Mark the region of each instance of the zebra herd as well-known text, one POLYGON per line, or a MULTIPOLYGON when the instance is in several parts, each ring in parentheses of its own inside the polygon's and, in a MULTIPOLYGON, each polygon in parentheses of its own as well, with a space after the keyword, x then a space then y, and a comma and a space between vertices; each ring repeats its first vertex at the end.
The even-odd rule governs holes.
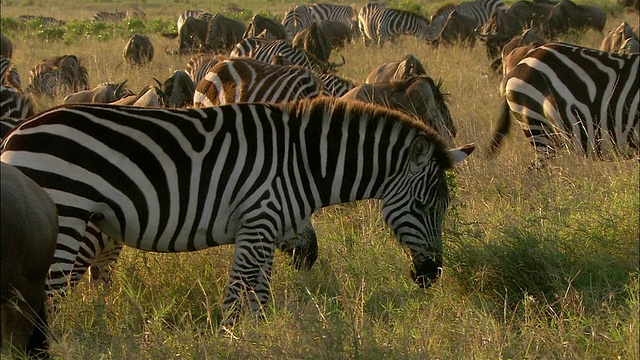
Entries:
MULTIPOLYGON (((383 218, 400 243, 407 248, 413 263, 413 279, 424 288, 436 279, 442 266, 442 224, 450 197, 445 173, 473 152, 474 144, 451 149, 441 132, 399 111, 338 97, 354 87, 333 73, 337 64, 322 63, 283 40, 270 40, 252 37, 239 42, 228 57, 199 54, 190 59, 185 70, 194 88, 192 109, 140 108, 114 105, 80 104, 58 106, 33 116, 33 105, 7 82, 11 67, 7 59, 0 57, 2 108, 2 162, 16 167, 46 190, 58 208, 60 229, 48 286, 56 292, 74 285, 93 264, 105 278, 124 245, 155 252, 185 252, 234 243, 235 252, 222 307, 233 315, 225 321, 230 325, 243 306, 259 312, 269 300, 272 263, 276 247, 294 255, 295 266, 309 268, 317 256, 317 243, 310 219, 313 212, 325 206, 372 198, 381 200, 383 218)), ((536 164, 545 160, 561 145, 588 156, 606 157, 610 152, 625 157, 637 156, 640 143, 638 54, 618 55, 560 42, 536 46, 514 62, 499 87, 504 101, 491 146, 495 154, 509 130, 511 115, 516 117, 537 153, 536 164)), ((441 8, 429 21, 424 16, 374 3, 366 4, 358 13, 353 6, 323 4, 299 5, 286 12, 282 23, 291 36, 320 20, 343 21, 367 41, 381 44, 407 34, 433 41, 448 17, 455 10, 482 25, 494 11, 507 8, 500 0, 478 0, 441 8)), ((39 63, 30 76, 33 93, 56 94, 62 84, 70 91, 89 89, 85 70, 75 56, 70 55, 39 63), (62 69, 73 69, 79 75, 67 80, 62 69)), ((191 9, 179 16, 178 27, 189 17, 205 19, 212 14, 191 9)), ((438 92, 438 103, 445 104, 437 83, 428 80, 438 92)), ((100 21, 112 19, 104 14, 100 21)))

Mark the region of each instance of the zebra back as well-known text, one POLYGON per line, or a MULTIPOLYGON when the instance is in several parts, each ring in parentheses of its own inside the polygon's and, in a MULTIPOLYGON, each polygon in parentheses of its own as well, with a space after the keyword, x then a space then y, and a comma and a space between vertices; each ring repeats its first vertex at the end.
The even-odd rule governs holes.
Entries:
POLYGON ((314 20, 310 7, 306 5, 296 5, 296 6, 288 10, 283 17, 282 24, 285 28, 288 34, 288 38, 291 39, 300 31, 308 27, 314 20))
POLYGON ((193 81, 197 85, 210 69, 219 62, 225 60, 224 56, 204 53, 200 53, 191 57, 186 64, 185 71, 193 81))
POLYGON ((403 10, 388 8, 377 8, 370 17, 368 25, 366 27, 367 31, 367 35, 371 40, 376 41, 380 46, 387 40, 392 41, 400 35, 412 35, 421 38, 427 38, 429 22, 424 16, 413 12, 403 10))
POLYGON ((316 97, 322 93, 322 81, 315 76, 310 70, 297 66, 279 66, 248 58, 237 58, 220 62, 213 67, 197 85, 194 97, 194 107, 207 107, 221 105, 229 103, 250 102, 269 102, 273 103, 295 101, 302 99, 316 97))
POLYGON ((318 76, 323 83, 323 94, 327 96, 336 97, 340 97, 345 94, 356 86, 354 82, 348 79, 338 76, 334 74, 321 74, 318 76))

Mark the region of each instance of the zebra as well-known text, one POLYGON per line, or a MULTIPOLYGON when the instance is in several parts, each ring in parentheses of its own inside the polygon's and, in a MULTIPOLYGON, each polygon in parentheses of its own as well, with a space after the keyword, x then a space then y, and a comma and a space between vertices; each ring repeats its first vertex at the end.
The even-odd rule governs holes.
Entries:
POLYGON ((10 86, 18 90, 21 90, 21 79, 19 74, 16 69, 11 62, 10 59, 0 56, 0 85, 6 86, 10 86))
POLYGON ((43 112, 21 124, 4 139, 0 161, 17 167, 46 190, 58 207, 60 228, 49 283, 60 288, 68 287, 66 279, 76 262, 88 221, 93 222, 99 230, 125 244, 144 251, 173 252, 193 251, 235 242, 235 253, 222 305, 225 326, 233 324, 238 313, 247 305, 258 314, 270 299, 270 279, 274 250, 279 239, 292 238, 309 220, 314 211, 325 206, 370 198, 381 199, 382 217, 408 252, 413 263, 412 278, 420 287, 427 287, 438 278, 442 261, 442 225, 449 199, 445 171, 466 158, 476 148, 472 144, 450 150, 433 129, 399 112, 372 105, 320 97, 315 99, 286 103, 244 103, 197 109, 157 109, 95 104, 63 105, 43 112))
POLYGON ((0 85, 0 116, 2 119, 2 137, 19 122, 34 114, 35 110, 33 99, 29 96, 21 93, 13 87, 0 85))
POLYGON ((356 86, 354 82, 348 79, 338 76, 334 74, 321 74, 317 76, 321 79, 323 83, 323 94, 327 96, 335 97, 339 97, 345 94, 356 86))
POLYGON ((101 11, 93 15, 92 20, 94 22, 118 22, 135 18, 143 19, 146 17, 146 13, 142 10, 136 7, 128 9, 127 11, 119 11, 113 12, 101 11))
POLYGON ((460 14, 473 18, 476 22, 476 28, 481 27, 487 22, 493 13, 499 10, 506 10, 505 4, 500 0, 474 0, 476 1, 463 2, 457 5, 447 4, 438 9, 431 17, 431 23, 427 38, 428 41, 432 41, 442 30, 449 15, 455 10, 460 14))
POLYGON ((354 38, 359 37, 358 20, 358 13, 355 8, 355 5, 338 5, 326 3, 314 3, 309 6, 311 10, 312 16, 316 23, 320 23, 324 20, 341 22, 349 26, 353 33, 354 38))
POLYGON ((357 28, 363 39, 364 43, 368 46, 370 43, 370 37, 367 37, 366 30, 369 25, 369 20, 375 11, 386 7, 386 3, 371 2, 364 5, 360 10, 358 14, 358 24, 357 28))
POLYGON ((177 34, 180 34, 180 30, 184 24, 187 18, 192 17, 195 19, 210 21, 214 17, 211 13, 201 10, 191 9, 185 11, 179 15, 177 22, 177 34))
POLYGON ((208 72, 213 66, 220 62, 225 60, 225 57, 221 55, 216 55, 205 53, 200 53, 191 57, 186 64, 185 71, 193 81, 196 86, 200 81, 208 72))
POLYGON ((627 158, 632 152, 637 155, 640 142, 639 120, 640 84, 638 69, 640 54, 615 54, 564 43, 554 43, 539 46, 528 52, 503 78, 500 91, 504 99, 502 112, 493 135, 491 153, 496 153, 510 127, 511 113, 515 115, 529 141, 536 151, 536 158, 530 167, 541 167, 547 158, 554 154, 557 146, 565 146, 577 153, 605 158, 613 154, 627 158))
POLYGON ((363 36, 365 40, 365 45, 369 45, 371 40, 381 46, 387 40, 394 41, 399 35, 412 35, 421 38, 427 38, 429 23, 425 17, 419 14, 403 10, 381 7, 378 8, 364 16, 361 20, 364 31, 363 36))
POLYGON ((61 20, 51 17, 46 16, 24 15, 19 15, 18 19, 25 22, 35 21, 40 22, 44 25, 45 28, 48 28, 52 26, 61 27, 59 26, 63 26, 67 23, 65 21, 61 20))
POLYGON ((323 82, 308 69, 297 66, 286 66, 274 65, 250 58, 236 58, 223 61, 215 65, 198 84, 195 91, 193 103, 195 107, 207 107, 221 105, 229 103, 250 102, 286 102, 315 97, 323 93, 323 82))
POLYGON ((315 22, 310 6, 304 5, 296 5, 296 6, 286 11, 284 17, 283 15, 282 24, 285 28, 287 32, 289 40, 293 39, 296 34, 300 31, 309 27, 311 23, 315 22))
POLYGON ((273 63, 275 57, 278 56, 287 60, 290 64, 300 66, 312 70, 318 74, 335 72, 336 68, 344 64, 333 63, 325 61, 321 61, 311 54, 299 48, 293 47, 288 41, 279 39, 269 41, 253 38, 242 39, 235 47, 230 54, 230 58, 250 57, 269 64, 273 63))
POLYGON ((45 94, 53 98, 71 92, 77 92, 83 90, 89 90, 87 69, 81 65, 79 59, 73 55, 64 55, 53 58, 44 60, 34 66, 30 73, 30 84, 26 90, 38 95, 45 94))

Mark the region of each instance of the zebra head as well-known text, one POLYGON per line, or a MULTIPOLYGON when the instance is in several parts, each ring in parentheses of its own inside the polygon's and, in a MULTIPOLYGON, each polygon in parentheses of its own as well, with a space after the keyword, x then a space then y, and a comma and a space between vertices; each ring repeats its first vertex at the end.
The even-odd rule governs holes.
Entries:
POLYGON ((458 149, 446 150, 443 140, 435 139, 428 133, 417 135, 410 143, 407 154, 408 159, 401 174, 388 185, 382 199, 382 214, 384 219, 402 245, 406 247, 413 263, 412 278, 421 287, 428 287, 439 275, 442 264, 442 225, 449 202, 449 192, 444 170, 451 169, 453 165, 465 159, 474 149, 475 145, 467 145, 458 149))

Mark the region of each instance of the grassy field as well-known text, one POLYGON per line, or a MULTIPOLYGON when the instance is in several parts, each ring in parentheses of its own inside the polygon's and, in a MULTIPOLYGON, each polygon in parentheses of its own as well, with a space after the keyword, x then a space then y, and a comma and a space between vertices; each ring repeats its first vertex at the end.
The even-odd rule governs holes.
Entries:
MULTIPOLYGON (((338 74, 362 83, 370 70, 387 61, 397 61, 409 53, 418 56, 433 79, 441 79, 458 132, 456 144, 477 143, 477 151, 450 175, 453 198, 445 224, 443 276, 430 290, 417 289, 408 276, 411 264, 380 217, 379 202, 367 201, 322 209, 312 217, 319 237, 320 255, 315 267, 307 272, 297 272, 283 254, 277 252, 272 282, 273 301, 263 320, 244 317, 230 334, 220 334, 221 300, 233 256, 232 246, 185 254, 155 254, 125 248, 118 263, 110 290, 84 282, 59 303, 59 309, 49 317, 54 338, 52 348, 56 358, 69 359, 463 359, 636 359, 639 353, 639 196, 638 161, 598 162, 562 152, 544 171, 526 171, 534 153, 515 125, 500 154, 491 160, 485 154, 501 101, 498 92, 499 79, 489 73, 489 62, 480 43, 470 49, 451 47, 434 49, 412 38, 404 38, 396 45, 369 49, 359 42, 340 52, 347 61, 338 74)), ((26 87, 29 69, 39 60, 54 55, 75 54, 88 69, 91 87, 105 81, 127 81, 134 92, 185 67, 188 57, 168 56, 162 49, 177 50, 177 41, 149 32, 157 54, 149 67, 131 70, 122 63, 121 52, 128 37, 115 30, 106 41, 79 36, 45 42, 30 30, 4 30, 14 43, 14 61, 26 87)), ((98 10, 123 10, 132 5, 123 1, 2 1, 2 17, 16 17, 21 14, 46 15, 66 20, 87 19, 98 10)), ((174 20, 181 11, 194 7, 216 12, 239 6, 279 14, 294 2, 280 0, 240 3, 174 0, 170 2, 142 1, 137 4, 153 19, 174 20)), ((639 15, 616 10, 614 0, 598 3, 610 12, 606 30, 614 28, 622 21, 637 23, 639 15)), ((598 48, 603 35, 590 31, 566 36, 565 41, 598 48)), ((428 3, 420 8, 427 14, 441 3, 428 3)), ((44 100, 38 103, 41 110, 56 103, 44 100)))

